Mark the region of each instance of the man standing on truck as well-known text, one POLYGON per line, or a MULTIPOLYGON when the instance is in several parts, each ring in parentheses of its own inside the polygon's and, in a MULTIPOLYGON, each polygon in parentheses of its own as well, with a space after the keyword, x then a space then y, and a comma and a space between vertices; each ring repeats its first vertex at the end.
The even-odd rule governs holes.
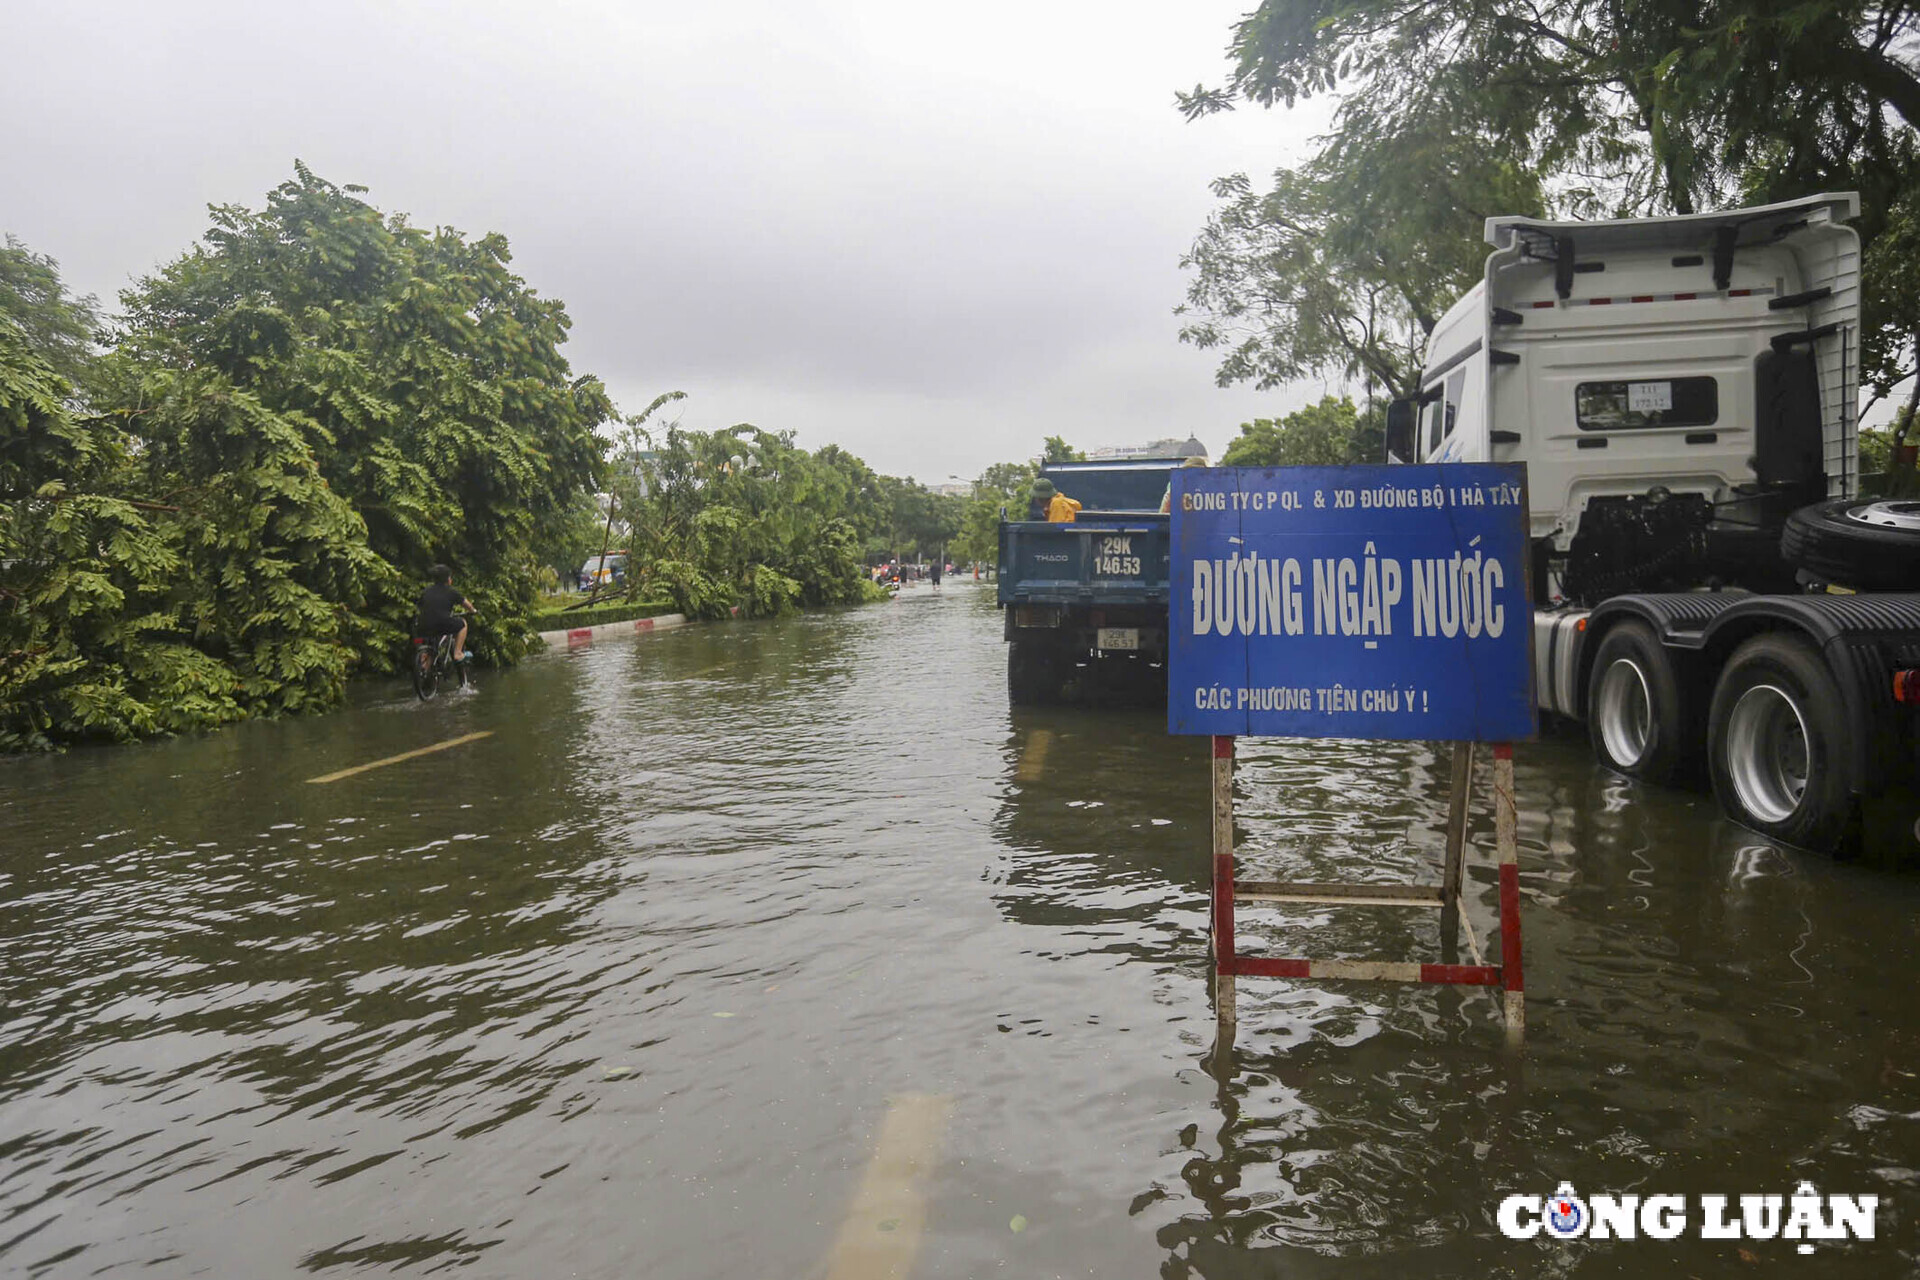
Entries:
POLYGON ((1080 502, 1057 491, 1051 481, 1043 476, 1035 480, 1032 487, 1028 516, 1030 520, 1044 520, 1054 523, 1072 523, 1082 506, 1080 502))
MULTIPOLYGON (((1159 510, 1161 514, 1171 514, 1171 485, 1170 480, 1163 495, 1159 510)), ((1181 467, 1204 467, 1208 465, 1207 458, 1199 456, 1189 456, 1182 462, 1181 467)))

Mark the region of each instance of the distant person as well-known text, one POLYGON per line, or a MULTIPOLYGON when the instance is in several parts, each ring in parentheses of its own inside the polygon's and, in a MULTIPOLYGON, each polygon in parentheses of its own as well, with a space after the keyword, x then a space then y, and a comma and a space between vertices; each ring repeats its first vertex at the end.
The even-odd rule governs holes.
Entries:
MULTIPOLYGON (((1169 481, 1160 506, 1160 512, 1164 514, 1170 514, 1171 508, 1171 482, 1169 481)), ((1181 463, 1182 467, 1204 467, 1208 465, 1204 457, 1190 456, 1181 463)))
POLYGON ((435 642, 442 635, 454 635, 454 661, 465 662, 468 656, 464 648, 468 630, 467 620, 454 614, 456 606, 470 614, 475 611, 472 605, 451 583, 452 569, 444 564, 436 564, 429 569, 430 582, 417 601, 414 628, 416 636, 435 642))
POLYGON ((936 590, 940 588, 943 574, 943 562, 936 560, 930 567, 930 579, 932 587, 936 590))

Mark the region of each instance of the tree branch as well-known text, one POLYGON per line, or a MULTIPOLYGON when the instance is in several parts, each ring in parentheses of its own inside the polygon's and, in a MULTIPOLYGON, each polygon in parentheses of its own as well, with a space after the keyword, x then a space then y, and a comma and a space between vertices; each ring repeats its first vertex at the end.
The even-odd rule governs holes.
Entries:
POLYGON ((1910 126, 1920 128, 1920 81, 1908 67, 1882 51, 1857 45, 1835 49, 1834 54, 1836 64, 1864 88, 1877 95, 1895 108, 1910 126))

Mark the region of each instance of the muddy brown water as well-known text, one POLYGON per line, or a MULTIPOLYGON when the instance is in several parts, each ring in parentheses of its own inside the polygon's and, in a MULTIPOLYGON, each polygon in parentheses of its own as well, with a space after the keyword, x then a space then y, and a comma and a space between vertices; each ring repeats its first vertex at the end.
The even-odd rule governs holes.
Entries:
MULTIPOLYGON (((1215 1062, 1206 968, 1206 758, 1149 712, 1009 711, 991 595, 964 582, 859 611, 701 628, 533 661, 424 706, 399 681, 362 687, 349 710, 157 744, 0 762, 0 1270, 29 1276, 387 1274, 700 1277, 845 1275, 868 1243, 924 1276, 1903 1275, 1920 1270, 1920 1009, 1913 996, 1920 878, 1782 850, 1723 822, 1706 796, 1639 789, 1595 769, 1579 743, 1552 739, 1517 751, 1530 1025, 1524 1050, 1507 1052, 1488 993, 1244 980, 1233 1069, 1215 1062), (1790 1193, 1802 1178, 1827 1191, 1878 1194, 1877 1238, 1800 1257, 1783 1241, 1507 1241, 1493 1226, 1499 1199, 1513 1192, 1790 1193), (912 1185, 863 1221, 860 1189, 889 1114, 931 1095, 945 1121, 917 1138, 912 1185), (323 785, 309 778, 483 730, 492 736, 323 785)), ((1243 875, 1437 878, 1447 759, 1424 744, 1247 744, 1239 780, 1243 875)), ((1437 959, 1429 912, 1243 910, 1244 952, 1437 959)), ((1493 925, 1490 812, 1478 807, 1470 894, 1482 937, 1493 925)))

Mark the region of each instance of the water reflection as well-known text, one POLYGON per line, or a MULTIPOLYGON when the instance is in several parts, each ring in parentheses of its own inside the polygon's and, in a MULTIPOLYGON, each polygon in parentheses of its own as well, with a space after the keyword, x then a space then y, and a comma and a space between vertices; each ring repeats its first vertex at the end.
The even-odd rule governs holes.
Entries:
MULTIPOLYGON (((1206 1059, 1216 1124, 1182 1128, 1178 1176, 1196 1209, 1160 1227, 1164 1276, 1262 1274, 1245 1250, 1278 1245, 1288 1276, 1426 1267, 1437 1274, 1479 1274, 1531 1255, 1538 1266, 1610 1273, 1637 1263, 1596 1242, 1524 1251, 1491 1231, 1491 1210, 1508 1190, 1549 1191, 1564 1178, 1591 1189, 1654 1189, 1689 1194, 1731 1187, 1787 1191, 1799 1177, 1883 1192, 1912 1181, 1912 1128, 1868 1158, 1847 1128, 1890 1139, 1885 1124, 1848 1119, 1833 1099, 1863 1088, 1913 1090, 1911 1012, 1857 969, 1863 934, 1912 931, 1912 883, 1864 883, 1853 869, 1767 844, 1711 815, 1703 800, 1650 793, 1566 760, 1562 743, 1522 752, 1523 882, 1526 887, 1530 1042, 1515 1058, 1494 1051, 1490 1012, 1474 994, 1241 981, 1240 1049, 1206 1059)), ((1269 832, 1320 880, 1326 867, 1357 871, 1366 836, 1382 851, 1369 865, 1419 873, 1392 838, 1407 797, 1439 793, 1431 763, 1409 757, 1414 787, 1374 792, 1368 780, 1409 776, 1386 760, 1341 779, 1325 759, 1294 769, 1311 748, 1286 747, 1244 781, 1243 799, 1276 785, 1269 821, 1289 804, 1320 829, 1311 854, 1269 832)), ((1333 946, 1377 948, 1418 930, 1345 919, 1334 909, 1307 921, 1333 946)), ((1886 1246, 1827 1255, 1824 1274, 1887 1274, 1886 1246)), ((1662 1247, 1687 1268, 1721 1265, 1738 1256, 1731 1247, 1695 1240, 1662 1247)), ((1880 1237, 1910 1264, 1913 1239, 1895 1196, 1880 1237)), ((1484 867, 1472 877, 1490 907, 1492 882, 1484 867)), ((1481 814, 1474 825, 1483 848, 1491 842, 1481 814)), ((1328 953, 1289 942, 1288 953, 1328 953)))
POLYGON ((995 900, 1011 921, 1038 926, 1120 926, 1113 944, 1145 960, 1163 963, 1193 944, 1196 922, 1190 909, 1207 895, 1208 764, 1202 740, 1166 740, 1153 713, 1089 713, 1063 708, 1014 708, 1005 749, 1008 771, 993 835, 1010 855, 995 900))

